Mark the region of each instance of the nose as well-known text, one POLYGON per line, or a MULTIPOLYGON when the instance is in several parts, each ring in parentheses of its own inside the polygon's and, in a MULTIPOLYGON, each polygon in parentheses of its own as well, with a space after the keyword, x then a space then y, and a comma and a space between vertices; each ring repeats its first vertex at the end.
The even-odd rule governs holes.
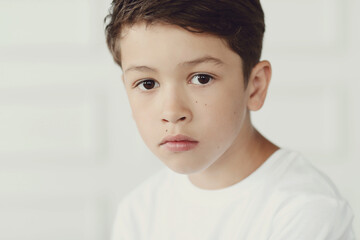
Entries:
POLYGON ((164 123, 173 123, 173 124, 189 122, 192 118, 192 114, 188 104, 188 102, 185 95, 178 91, 170 91, 172 92, 165 93, 163 99, 162 98, 163 104, 163 106, 161 120, 164 123))

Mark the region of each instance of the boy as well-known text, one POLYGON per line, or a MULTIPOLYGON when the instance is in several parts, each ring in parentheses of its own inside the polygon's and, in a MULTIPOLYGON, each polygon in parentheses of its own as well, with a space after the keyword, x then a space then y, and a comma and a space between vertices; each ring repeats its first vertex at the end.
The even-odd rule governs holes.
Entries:
POLYGON ((114 0, 106 29, 107 44, 115 60, 123 70, 123 80, 136 124, 145 143, 150 149, 167 167, 150 178, 124 198, 119 206, 113 232, 113 239, 162 239, 203 240, 217 239, 286 240, 299 239, 310 240, 355 239, 352 229, 352 215, 351 210, 329 179, 313 167, 297 153, 279 148, 261 135, 251 124, 250 111, 259 110, 263 105, 271 77, 271 64, 267 61, 260 61, 263 36, 265 29, 263 12, 259 0, 171 0, 114 0))

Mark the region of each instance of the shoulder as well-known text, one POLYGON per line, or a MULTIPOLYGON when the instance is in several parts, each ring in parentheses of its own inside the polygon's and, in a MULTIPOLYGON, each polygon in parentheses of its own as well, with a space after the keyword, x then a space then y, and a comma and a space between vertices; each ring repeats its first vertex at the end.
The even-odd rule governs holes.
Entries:
POLYGON ((118 205, 114 222, 112 235, 112 239, 144 239, 150 227, 149 224, 155 210, 155 203, 160 196, 170 185, 169 180, 171 177, 167 169, 162 168, 157 172, 149 177, 140 184, 123 198, 118 205))
POLYGON ((276 157, 276 166, 271 174, 272 182, 276 191, 280 194, 282 193, 286 194, 295 195, 299 194, 304 195, 322 195, 334 198, 341 198, 340 194, 334 183, 332 181, 328 176, 318 169, 310 162, 298 152, 283 149, 282 148, 276 157))
POLYGON ((273 239, 317 239, 321 240, 330 239, 354 239, 352 229, 352 222, 353 216, 352 211, 346 200, 343 199, 333 182, 323 173, 315 167, 301 155, 295 152, 283 150, 280 157, 278 166, 274 175, 274 184, 272 190, 272 198, 276 200, 277 209, 273 221, 273 239))
POLYGON ((168 169, 162 168, 155 173, 147 178, 131 191, 125 195, 120 204, 121 205, 138 205, 151 204, 151 202, 155 197, 157 195, 164 191, 164 189, 170 187, 171 181, 171 175, 168 169))
POLYGON ((353 216, 352 211, 348 204, 345 200, 322 196, 313 196, 305 198, 301 195, 296 198, 288 199, 288 202, 284 202, 282 207, 278 209, 278 211, 274 217, 273 222, 273 239, 279 240, 280 239, 300 239, 337 240, 341 239, 348 240, 354 240, 354 234, 352 228, 352 224, 353 216))
POLYGON ((169 192, 174 189, 174 181, 173 174, 166 167, 162 168, 142 182, 130 192, 124 196, 120 203, 119 202, 118 208, 135 215, 137 211, 141 215, 146 214, 150 214, 153 210, 155 205, 159 203, 159 200, 163 200, 163 199, 167 192, 169 192))

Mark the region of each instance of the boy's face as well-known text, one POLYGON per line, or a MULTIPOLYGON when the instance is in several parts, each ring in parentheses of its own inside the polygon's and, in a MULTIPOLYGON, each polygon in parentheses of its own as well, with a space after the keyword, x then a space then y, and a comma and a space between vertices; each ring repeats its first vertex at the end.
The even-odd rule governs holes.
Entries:
POLYGON ((123 30, 120 44, 124 83, 131 107, 133 116, 143 140, 153 153, 175 172, 186 174, 196 173, 207 169, 216 162, 229 157, 245 141, 247 129, 251 126, 247 111, 248 93, 244 86, 241 58, 234 52, 228 48, 222 40, 216 37, 204 34, 195 34, 173 25, 155 24, 147 27, 143 22, 123 30), (172 139, 164 144, 164 138, 181 134, 189 138, 172 139))

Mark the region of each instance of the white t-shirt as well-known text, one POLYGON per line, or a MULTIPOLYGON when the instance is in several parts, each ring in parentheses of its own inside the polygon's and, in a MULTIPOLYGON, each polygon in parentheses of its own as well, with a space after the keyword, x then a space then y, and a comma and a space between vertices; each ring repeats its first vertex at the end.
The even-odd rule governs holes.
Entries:
POLYGON ((277 151, 254 172, 249 176, 235 185, 219 190, 206 190, 198 188, 192 184, 186 175, 178 174, 166 168, 151 177, 125 197, 119 205, 112 236, 112 240, 250 240, 351 240, 355 239, 352 227, 352 211, 346 201, 342 198, 329 178, 317 170, 298 153, 281 149, 277 151))

